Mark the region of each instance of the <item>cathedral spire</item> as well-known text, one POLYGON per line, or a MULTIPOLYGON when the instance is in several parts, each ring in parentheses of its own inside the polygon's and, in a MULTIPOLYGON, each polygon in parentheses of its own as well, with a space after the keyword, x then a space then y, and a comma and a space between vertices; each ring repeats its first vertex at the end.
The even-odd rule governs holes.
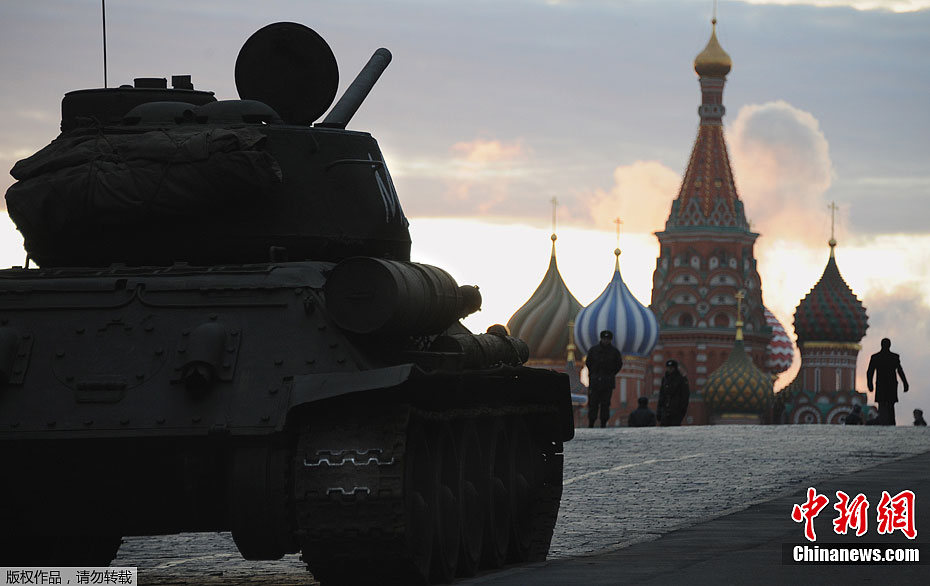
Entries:
POLYGON ((678 197, 673 204, 672 210, 666 225, 666 230, 713 228, 735 229, 751 233, 743 207, 737 193, 723 132, 722 118, 725 113, 722 97, 727 75, 733 65, 730 57, 721 47, 716 36, 716 17, 712 21, 712 33, 704 50, 695 58, 694 67, 699 76, 702 100, 698 109, 700 124, 689 162, 678 197))
POLYGON ((617 246, 614 252, 616 257, 615 270, 619 272, 619 257, 621 253, 621 250, 619 246, 620 240, 620 236, 621 226, 623 223, 619 216, 613 220, 617 227, 617 246))
POLYGON ((554 197, 549 201, 552 205, 552 233, 550 237, 552 244, 551 256, 554 262, 556 255, 555 247, 555 243, 557 239, 556 229, 557 219, 557 209, 558 201, 556 197, 554 197))

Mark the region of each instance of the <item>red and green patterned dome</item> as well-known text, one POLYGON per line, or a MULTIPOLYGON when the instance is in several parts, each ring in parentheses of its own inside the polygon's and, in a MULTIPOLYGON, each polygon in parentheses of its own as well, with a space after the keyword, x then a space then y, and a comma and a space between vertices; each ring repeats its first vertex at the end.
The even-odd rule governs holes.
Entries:
POLYGON ((791 365, 793 361, 794 351, 794 345, 776 316, 767 308, 763 307, 767 325, 772 329, 772 338, 766 348, 765 361, 765 367, 768 372, 773 375, 786 371, 791 365))
POLYGON ((797 307, 794 317, 794 326, 799 344, 812 341, 849 342, 859 342, 864 336, 868 327, 866 309, 841 276, 836 263, 833 250, 836 243, 831 239, 831 251, 829 260, 821 278, 797 307))

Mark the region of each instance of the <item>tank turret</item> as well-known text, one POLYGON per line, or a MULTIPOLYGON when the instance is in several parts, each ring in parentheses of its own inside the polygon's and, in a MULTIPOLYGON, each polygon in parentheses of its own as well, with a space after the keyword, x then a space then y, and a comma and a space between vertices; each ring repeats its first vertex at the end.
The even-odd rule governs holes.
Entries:
POLYGON ((8 211, 23 235, 28 255, 41 266, 168 265, 179 262, 208 265, 264 262, 271 254, 291 260, 338 260, 359 254, 409 261, 410 240, 408 224, 378 144, 368 133, 344 130, 392 57, 387 49, 378 49, 323 122, 313 124, 334 101, 339 79, 335 58, 328 44, 313 30, 296 23, 275 23, 256 32, 242 47, 235 68, 240 100, 216 100, 211 92, 194 90, 189 76, 174 76, 171 89, 164 78, 137 78, 133 86, 68 92, 62 102, 62 133, 48 147, 15 165, 11 172, 18 181, 7 192, 8 211))

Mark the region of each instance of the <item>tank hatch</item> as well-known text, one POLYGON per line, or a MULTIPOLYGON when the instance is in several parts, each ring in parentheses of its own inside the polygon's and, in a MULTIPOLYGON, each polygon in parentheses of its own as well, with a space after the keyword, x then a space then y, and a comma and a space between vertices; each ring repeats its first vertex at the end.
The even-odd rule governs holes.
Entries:
POLYGON ((338 88, 339 76, 335 57, 330 47, 323 38, 309 27, 293 22, 279 22, 264 27, 253 34, 242 47, 236 61, 235 72, 236 85, 240 97, 245 100, 255 100, 269 104, 287 124, 310 125, 324 113, 333 102, 338 88))

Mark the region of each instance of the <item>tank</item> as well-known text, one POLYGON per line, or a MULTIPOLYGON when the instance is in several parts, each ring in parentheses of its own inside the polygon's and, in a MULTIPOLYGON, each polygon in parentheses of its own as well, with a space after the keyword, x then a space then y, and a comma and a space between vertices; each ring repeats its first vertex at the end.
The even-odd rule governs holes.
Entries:
POLYGON ((275 23, 248 38, 235 63, 239 100, 217 101, 212 93, 194 89, 189 76, 136 79, 132 86, 73 91, 63 98, 61 133, 48 147, 15 165, 6 205, 37 265, 0 270, 0 458, 6 477, 0 485, 0 564, 107 565, 126 536, 230 531, 243 558, 269 561, 297 551, 322 584, 441 582, 514 563, 545 559, 561 497, 563 444, 574 436, 568 376, 525 366, 527 346, 498 327, 491 333, 471 333, 459 320, 481 307, 479 288, 460 285, 442 268, 411 262, 408 223, 375 138, 345 128, 392 57, 380 48, 320 123, 336 96, 338 72, 332 51, 319 35, 299 23, 275 23))

